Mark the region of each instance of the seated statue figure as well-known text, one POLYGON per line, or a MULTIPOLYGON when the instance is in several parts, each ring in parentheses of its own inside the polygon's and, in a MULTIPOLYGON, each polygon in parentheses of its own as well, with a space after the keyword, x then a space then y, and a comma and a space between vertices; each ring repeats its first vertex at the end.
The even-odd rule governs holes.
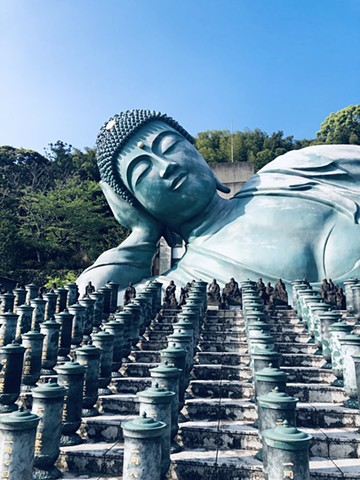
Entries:
POLYGON ((171 279, 180 285, 195 278, 210 282, 215 276, 223 286, 228 278, 251 279, 262 277, 266 284, 282 277, 289 293, 292 280, 305 276, 312 284, 319 285, 322 279, 331 276, 338 285, 350 277, 360 276, 360 223, 360 145, 319 145, 291 151, 277 158, 254 175, 232 199, 224 199, 217 193, 229 191, 219 181, 203 158, 193 145, 193 139, 177 122, 167 115, 147 110, 132 110, 113 116, 101 129, 97 139, 97 156, 102 189, 117 221, 132 232, 122 244, 103 253, 76 281, 83 290, 89 280, 98 288, 110 280, 119 284, 120 289, 125 289, 129 282, 142 285, 150 278, 153 258, 161 235, 171 243, 172 232, 177 233, 185 242, 187 250, 179 262, 158 279, 166 285, 171 279))
POLYGON ((126 305, 130 303, 133 298, 136 298, 136 290, 132 283, 130 282, 128 286, 125 290, 124 295, 124 305, 126 305))
POLYGON ((207 301, 208 305, 213 305, 218 306, 220 302, 221 297, 220 292, 220 287, 216 280, 217 279, 213 279, 211 283, 209 285, 207 291, 207 301))
POLYGON ((227 306, 232 305, 241 305, 241 293, 238 284, 235 280, 234 278, 231 278, 229 282, 225 284, 225 285, 222 292, 222 300, 227 306))

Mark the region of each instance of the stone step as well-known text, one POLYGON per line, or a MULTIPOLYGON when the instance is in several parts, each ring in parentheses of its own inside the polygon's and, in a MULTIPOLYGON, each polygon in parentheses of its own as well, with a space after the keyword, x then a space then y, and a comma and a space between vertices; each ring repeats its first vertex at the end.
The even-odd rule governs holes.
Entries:
MULTIPOLYGON (((240 354, 244 354, 248 352, 248 346, 247 342, 241 342, 235 341, 231 342, 223 341, 212 342, 208 341, 200 340, 198 346, 200 351, 205 352, 236 352, 240 354)), ((281 342, 275 342, 275 349, 282 353, 292 353, 315 354, 318 349, 316 345, 312 343, 281 342)), ((154 341, 152 345, 155 350, 163 348, 158 341, 156 345, 154 341)), ((151 345, 146 347, 149 351, 151 345)))
POLYGON ((137 362, 135 363, 129 363, 123 364, 120 370, 120 371, 123 376, 132 377, 150 377, 150 369, 155 367, 158 366, 158 363, 143 363, 137 362))
POLYGON ((242 365, 244 366, 249 365, 249 358, 247 355, 245 359, 245 357, 235 352, 198 352, 195 357, 195 362, 200 365, 201 364, 231 365, 238 366, 242 365))
POLYGON ((115 388, 118 393, 123 394, 135 394, 140 391, 142 391, 151 386, 151 377, 124 377, 120 378, 112 379, 112 384, 115 388))
POLYGON ((78 475, 95 475, 107 477, 112 476, 118 478, 122 476, 123 456, 123 444, 119 442, 110 443, 100 442, 93 443, 87 442, 80 445, 68 447, 61 447, 60 454, 57 463, 58 468, 63 471, 78 475))
POLYGON ((282 357, 282 366, 292 367, 296 366, 303 367, 315 367, 320 368, 326 364, 326 362, 322 355, 306 354, 298 353, 292 354, 294 353, 285 353, 282 357))
MULTIPOLYGON (((206 420, 226 420, 255 422, 257 418, 255 404, 245 399, 209 398, 205 399, 188 399, 185 406, 184 411, 190 421, 206 420)), ((350 409, 342 406, 330 403, 303 403, 299 402, 297 405, 297 423, 299 427, 327 429, 325 428, 358 428, 360 425, 360 414, 359 410, 350 409)))
MULTIPOLYGON (((218 448, 222 450, 229 449, 239 449, 254 450, 258 451, 262 446, 257 430, 252 423, 220 421, 214 421, 210 422, 187 422, 180 424, 180 428, 179 432, 184 448, 189 448, 196 449, 203 448, 211 450, 218 448)), ((308 428, 302 428, 301 430, 315 437, 310 448, 310 456, 327 457, 332 459, 347 458, 360 458, 360 435, 356 429, 335 429, 319 430, 308 428)))
POLYGON ((140 351, 132 351, 130 359, 135 363, 137 362, 142 363, 154 363, 159 364, 161 361, 161 356, 159 351, 151 351, 153 350, 144 351, 138 350, 140 351))
POLYGON ((100 396, 98 402, 100 409, 99 408, 100 413, 108 414, 127 415, 137 415, 139 411, 139 401, 137 395, 133 394, 114 394, 112 395, 100 396))
POLYGON ((83 418, 79 431, 80 436, 86 441, 105 443, 123 442, 123 432, 121 427, 121 423, 137 417, 126 415, 108 415, 104 414, 99 416, 83 418))
MULTIPOLYGON (((208 332, 203 331, 200 335, 200 340, 205 341, 217 343, 222 340, 226 342, 234 342, 247 343, 248 339, 247 335, 245 333, 241 332, 224 331, 220 332, 208 332)), ((300 334, 292 332, 285 333, 283 332, 271 332, 272 337, 273 336, 276 343, 298 343, 305 344, 309 342, 310 336, 306 333, 300 333, 300 334)), ((156 340, 155 336, 150 337, 151 340, 156 340)), ((158 340, 162 339, 159 335, 158 340)))
MULTIPOLYGON (((264 480, 262 463, 253 456, 246 450, 225 450, 221 451, 215 450, 193 449, 195 450, 186 450, 172 455, 172 461, 170 478, 178 480, 200 479, 213 480, 264 480), (191 471, 191 477, 188 475, 191 471)), ((332 460, 320 457, 312 457, 310 464, 310 476, 311 480, 336 480, 340 479, 355 480, 360 480, 360 471, 358 467, 358 459, 350 460, 346 459, 332 460)))

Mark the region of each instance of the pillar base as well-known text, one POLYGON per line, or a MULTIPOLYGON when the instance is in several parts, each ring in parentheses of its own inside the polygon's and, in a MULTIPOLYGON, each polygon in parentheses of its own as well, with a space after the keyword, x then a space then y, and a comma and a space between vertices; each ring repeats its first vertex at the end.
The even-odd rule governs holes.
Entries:
POLYGON ((99 411, 94 407, 90 407, 92 408, 86 408, 82 409, 82 417, 91 417, 100 415, 99 411))
POLYGON ((10 413, 15 411, 18 410, 18 405, 14 404, 4 405, 5 404, 0 404, 0 414, 6 413, 10 413))
POLYGON ((60 441, 60 446, 64 447, 67 446, 74 446, 83 443, 83 441, 80 436, 76 433, 72 433, 74 434, 66 435, 62 435, 60 441))
POLYGON ((58 479, 62 477, 62 473, 61 472, 58 468, 54 467, 47 469, 39 469, 34 467, 33 472, 33 480, 53 480, 58 479))

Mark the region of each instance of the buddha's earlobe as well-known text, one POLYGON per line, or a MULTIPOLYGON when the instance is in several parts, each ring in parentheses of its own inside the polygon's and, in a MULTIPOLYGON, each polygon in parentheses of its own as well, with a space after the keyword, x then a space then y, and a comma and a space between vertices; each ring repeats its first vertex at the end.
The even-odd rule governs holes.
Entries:
POLYGON ((230 193, 231 189, 219 181, 219 180, 214 174, 214 177, 216 181, 216 186, 217 190, 221 191, 223 193, 230 193))

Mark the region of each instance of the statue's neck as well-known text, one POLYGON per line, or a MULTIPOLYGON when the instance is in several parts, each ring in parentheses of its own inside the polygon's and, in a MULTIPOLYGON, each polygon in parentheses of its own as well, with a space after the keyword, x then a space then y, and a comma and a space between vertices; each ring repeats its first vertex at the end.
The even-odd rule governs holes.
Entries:
POLYGON ((215 194, 212 200, 201 214, 185 222, 179 227, 176 230, 187 243, 194 239, 205 235, 214 234, 232 219, 231 213, 234 211, 235 204, 231 201, 222 198, 217 194, 215 194))

